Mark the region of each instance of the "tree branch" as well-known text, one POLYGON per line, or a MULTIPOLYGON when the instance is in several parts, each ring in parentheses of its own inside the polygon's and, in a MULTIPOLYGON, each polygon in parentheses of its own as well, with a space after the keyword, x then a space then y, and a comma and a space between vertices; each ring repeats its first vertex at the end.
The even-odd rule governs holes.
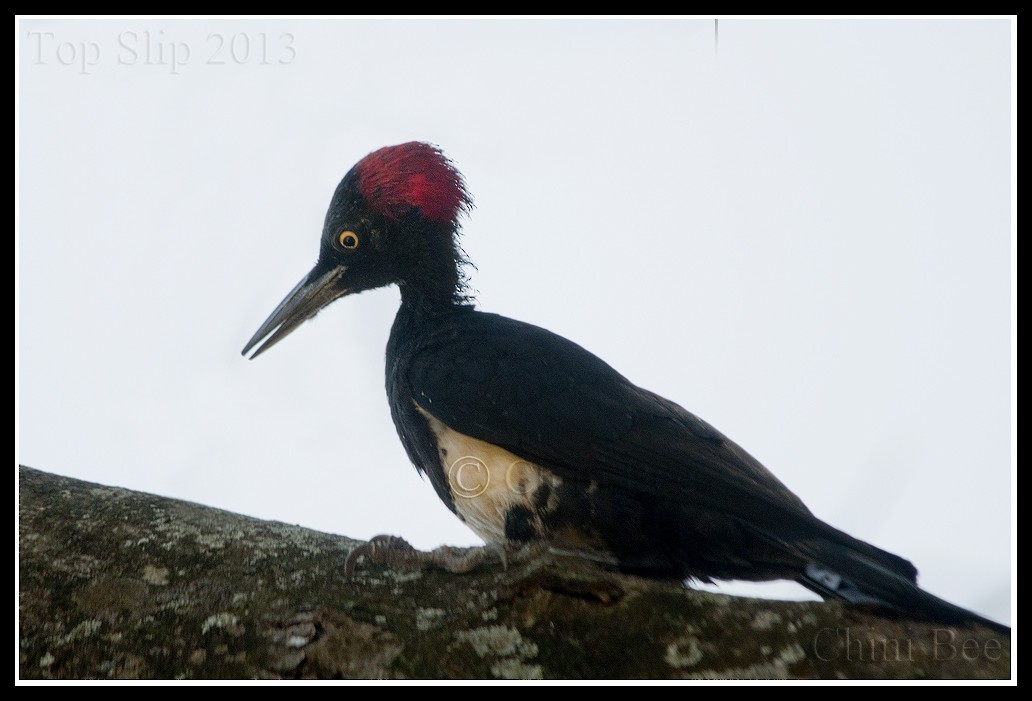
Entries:
POLYGON ((1009 678, 1010 639, 983 628, 962 629, 894 619, 832 603, 800 603, 738 598, 693 591, 674 584, 607 573, 581 562, 547 557, 518 562, 505 570, 485 566, 469 574, 397 569, 362 562, 351 582, 342 578, 343 563, 357 541, 280 523, 263 521, 193 504, 20 468, 20 674, 22 678, 279 678, 283 677, 436 678, 1009 678))

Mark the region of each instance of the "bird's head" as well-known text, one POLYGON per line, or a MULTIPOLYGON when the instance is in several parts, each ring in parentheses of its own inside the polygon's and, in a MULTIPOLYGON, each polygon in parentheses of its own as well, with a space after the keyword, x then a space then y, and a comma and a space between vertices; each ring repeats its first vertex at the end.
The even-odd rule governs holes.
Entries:
POLYGON ((460 216, 471 208, 472 202, 460 172, 437 147, 418 141, 379 149, 360 160, 342 179, 332 198, 324 224, 317 263, 264 322, 242 351, 245 355, 267 336, 252 358, 262 353, 339 297, 395 283, 400 285, 405 303, 431 308, 462 303, 466 298, 462 264, 466 261, 457 240, 460 216))

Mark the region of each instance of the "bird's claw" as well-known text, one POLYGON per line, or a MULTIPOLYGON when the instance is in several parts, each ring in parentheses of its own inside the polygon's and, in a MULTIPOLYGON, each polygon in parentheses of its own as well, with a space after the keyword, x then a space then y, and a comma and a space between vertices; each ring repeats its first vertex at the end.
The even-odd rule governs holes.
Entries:
POLYGON ((419 551, 401 537, 390 535, 377 535, 368 541, 359 545, 349 553, 344 564, 344 579, 352 579, 360 560, 385 565, 389 567, 409 569, 437 569, 456 574, 469 573, 484 564, 497 560, 507 569, 509 562, 508 547, 495 544, 466 548, 451 546, 441 546, 430 551, 419 551))
POLYGON ((380 534, 357 546, 348 554, 344 564, 344 577, 348 580, 352 579, 359 561, 363 558, 372 561, 390 563, 391 558, 387 558, 387 552, 392 551, 399 554, 409 552, 415 553, 419 552, 401 537, 390 535, 380 534))

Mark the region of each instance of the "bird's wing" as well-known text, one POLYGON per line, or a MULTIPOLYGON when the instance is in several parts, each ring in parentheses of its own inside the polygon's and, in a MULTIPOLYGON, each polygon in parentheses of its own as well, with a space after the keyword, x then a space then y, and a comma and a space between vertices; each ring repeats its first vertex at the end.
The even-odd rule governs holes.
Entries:
POLYGON ((569 479, 592 480, 645 496, 718 510, 756 528, 799 537, 844 535, 812 516, 799 499, 755 459, 704 421, 674 403, 638 387, 582 347, 544 329, 493 314, 469 312, 441 321, 425 336, 406 373, 417 404, 452 429, 502 448, 569 479))
POLYGON ((454 430, 503 448, 566 479, 593 481, 656 500, 667 500, 725 515, 769 546, 775 563, 782 552, 798 557, 798 581, 821 594, 861 603, 879 603, 944 621, 978 621, 1006 632, 1007 628, 923 592, 915 585, 917 571, 909 561, 852 537, 815 517, 780 481, 740 447, 678 405, 638 387, 584 348, 543 329, 495 315, 467 311, 436 323, 433 330, 424 335, 405 373, 418 405, 454 430))

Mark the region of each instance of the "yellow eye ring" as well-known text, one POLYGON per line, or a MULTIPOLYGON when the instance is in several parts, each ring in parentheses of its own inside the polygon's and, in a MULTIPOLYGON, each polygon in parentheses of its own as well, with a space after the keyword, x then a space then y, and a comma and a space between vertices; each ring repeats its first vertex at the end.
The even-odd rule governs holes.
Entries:
POLYGON ((348 250, 355 250, 359 245, 359 240, 358 236, 355 232, 348 230, 341 232, 338 236, 338 242, 341 248, 348 250))

